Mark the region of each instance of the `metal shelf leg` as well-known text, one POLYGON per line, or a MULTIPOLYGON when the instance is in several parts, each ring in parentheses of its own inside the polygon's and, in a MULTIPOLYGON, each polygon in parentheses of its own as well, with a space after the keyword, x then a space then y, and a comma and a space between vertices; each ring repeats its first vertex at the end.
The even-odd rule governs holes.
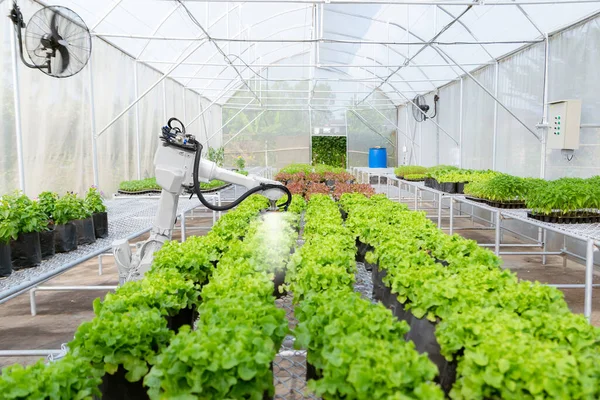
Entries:
POLYGON ((496 211, 495 220, 495 253, 498 257, 500 252, 501 230, 501 216, 500 211, 496 211))
POLYGON ((587 240, 586 257, 586 263, 585 286, 584 315, 589 321, 591 320, 592 308, 592 285, 593 281, 594 253, 594 242, 591 238, 587 240))
POLYGON ((453 233, 453 229, 454 211, 453 213, 454 205, 454 198, 452 197, 450 197, 450 207, 449 226, 449 234, 452 235, 453 233))

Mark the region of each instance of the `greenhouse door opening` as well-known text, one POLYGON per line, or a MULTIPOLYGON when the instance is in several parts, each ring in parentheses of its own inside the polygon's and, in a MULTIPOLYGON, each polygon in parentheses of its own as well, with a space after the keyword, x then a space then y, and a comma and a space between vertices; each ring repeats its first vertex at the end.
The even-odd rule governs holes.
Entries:
POLYGON ((347 136, 312 136, 312 164, 325 164, 337 167, 346 168, 347 166, 347 136))

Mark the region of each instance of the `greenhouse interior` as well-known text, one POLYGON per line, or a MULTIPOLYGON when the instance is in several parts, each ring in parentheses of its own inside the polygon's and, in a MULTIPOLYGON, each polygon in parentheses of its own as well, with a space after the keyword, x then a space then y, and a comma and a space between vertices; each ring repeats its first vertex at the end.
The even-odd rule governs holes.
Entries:
POLYGON ((0 0, 2 53, 0 83, 0 399, 70 400, 97 399, 255 399, 393 400, 600 399, 600 113, 600 0, 55 0, 0 0))

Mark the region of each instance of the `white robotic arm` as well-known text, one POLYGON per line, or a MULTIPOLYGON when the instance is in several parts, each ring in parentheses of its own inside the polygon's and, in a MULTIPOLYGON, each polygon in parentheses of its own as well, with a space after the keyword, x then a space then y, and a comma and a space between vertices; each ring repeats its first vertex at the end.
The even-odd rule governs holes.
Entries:
MULTIPOLYGON (((171 127, 172 118, 163 130, 163 141, 157 150, 154 160, 156 181, 162 188, 158 209, 149 238, 145 241, 136 244, 137 250, 133 255, 128 240, 121 240, 113 243, 113 252, 119 271, 119 280, 121 284, 127 280, 137 280, 142 278, 144 274, 151 266, 154 252, 161 248, 164 242, 171 239, 176 218, 179 197, 184 187, 196 188, 199 181, 207 182, 216 179, 246 187, 251 192, 258 192, 266 196, 271 201, 271 208, 275 208, 278 200, 289 191, 279 182, 252 175, 246 176, 219 167, 213 162, 200 158, 201 145, 190 135, 185 134, 185 129, 181 130, 171 127)), ((219 210, 232 208, 248 195, 245 194, 232 205, 220 207, 219 210)), ((214 209, 217 208, 206 202, 199 193, 199 198, 204 205, 214 209)))

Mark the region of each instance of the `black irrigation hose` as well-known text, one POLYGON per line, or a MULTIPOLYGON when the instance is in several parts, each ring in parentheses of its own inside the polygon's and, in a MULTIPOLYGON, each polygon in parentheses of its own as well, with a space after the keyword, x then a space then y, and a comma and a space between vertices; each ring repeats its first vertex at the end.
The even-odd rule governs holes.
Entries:
POLYGON ((262 183, 257 187, 250 189, 239 197, 233 202, 224 206, 213 205, 204 198, 201 192, 198 176, 198 170, 201 158, 202 145, 196 141, 197 150, 194 161, 193 178, 193 189, 201 203, 210 210, 217 211, 224 211, 229 210, 235 207, 252 194, 269 189, 277 189, 282 191, 287 194, 287 199, 285 203, 278 205, 278 207, 283 207, 284 211, 287 211, 292 199, 291 193, 286 186, 277 184, 268 184, 262 183))

